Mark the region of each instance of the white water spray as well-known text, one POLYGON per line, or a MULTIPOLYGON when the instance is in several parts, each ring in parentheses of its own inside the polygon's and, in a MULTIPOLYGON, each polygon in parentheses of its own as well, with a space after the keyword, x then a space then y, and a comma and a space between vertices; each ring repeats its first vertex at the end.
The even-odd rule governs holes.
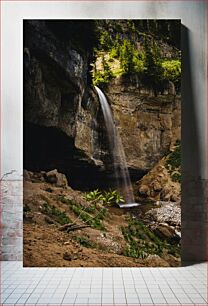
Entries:
POLYGON ((127 204, 120 205, 120 207, 130 207, 140 205, 135 202, 134 197, 133 190, 128 169, 124 150, 120 135, 114 123, 113 119, 113 115, 111 109, 103 92, 96 86, 95 87, 98 94, 105 123, 109 143, 110 151, 111 156, 112 154, 113 160, 114 170, 116 179, 117 187, 124 197, 127 204))

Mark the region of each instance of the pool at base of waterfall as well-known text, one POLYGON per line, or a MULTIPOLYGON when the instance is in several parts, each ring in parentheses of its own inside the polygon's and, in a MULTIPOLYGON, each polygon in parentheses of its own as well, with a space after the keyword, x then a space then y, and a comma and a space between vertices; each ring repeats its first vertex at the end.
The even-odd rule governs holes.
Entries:
POLYGON ((126 204, 118 204, 120 208, 127 208, 136 207, 142 204, 136 203, 128 203, 126 204))

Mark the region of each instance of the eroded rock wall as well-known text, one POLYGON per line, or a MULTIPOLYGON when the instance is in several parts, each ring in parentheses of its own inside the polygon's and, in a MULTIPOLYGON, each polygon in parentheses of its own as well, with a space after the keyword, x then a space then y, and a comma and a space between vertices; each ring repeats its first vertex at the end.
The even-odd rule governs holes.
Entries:
POLYGON ((120 132, 126 155, 128 166, 132 169, 140 169, 144 171, 148 171, 167 153, 177 140, 181 138, 180 132, 181 122, 181 101, 180 96, 176 95, 173 88, 169 88, 163 93, 158 93, 158 95, 151 91, 134 82, 129 82, 129 80, 120 78, 115 80, 109 87, 108 85, 107 95, 114 114, 116 124, 120 132))
POLYGON ((93 148, 92 144, 95 126, 93 122, 99 107, 98 99, 93 91, 91 84, 91 77, 89 72, 93 45, 93 21, 85 21, 82 31, 78 31, 82 25, 82 21, 47 21, 31 20, 24 22, 24 150, 24 168, 34 171, 49 170, 56 168, 62 172, 67 174, 71 182, 81 182, 86 184, 86 178, 91 175, 92 181, 99 176, 100 168, 96 166, 92 158, 93 152, 93 148), (77 32, 81 33, 77 37, 77 32))
MULTIPOLYGON (((92 21, 85 21, 83 26, 82 21, 42 21, 32 20, 24 22, 24 169, 35 171, 58 169, 61 173, 65 173, 73 188, 87 188, 91 189, 101 186, 107 182, 111 185, 110 179, 113 170, 112 159, 109 155, 106 141, 105 128, 98 99, 94 91, 90 74, 94 43, 94 30, 92 21)), ((167 153, 171 146, 180 136, 180 97, 176 95, 172 85, 165 93, 156 95, 150 90, 145 89, 135 80, 127 78, 117 78, 111 82, 105 92, 112 107, 116 124, 120 132, 132 178, 136 181, 149 170, 167 153)))

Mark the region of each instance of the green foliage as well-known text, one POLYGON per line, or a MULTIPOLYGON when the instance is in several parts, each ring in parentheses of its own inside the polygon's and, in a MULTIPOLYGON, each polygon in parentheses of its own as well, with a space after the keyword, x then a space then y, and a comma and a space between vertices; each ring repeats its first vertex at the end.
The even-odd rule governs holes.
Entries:
POLYGON ((102 193, 97 189, 93 191, 91 191, 85 194, 84 198, 86 199, 84 200, 90 201, 94 201, 99 202, 97 201, 102 200, 102 193))
POLYGON ((128 257, 139 258, 143 259, 149 255, 144 251, 137 248, 139 247, 135 247, 134 245, 130 245, 130 246, 125 249, 127 250, 124 250, 124 255, 128 257))
POLYGON ((93 217, 90 213, 86 212, 82 206, 78 205, 72 205, 72 211, 78 216, 85 222, 91 226, 92 227, 101 230, 105 230, 104 226, 101 221, 103 217, 104 216, 100 217, 100 213, 97 217, 93 217))
POLYGON ((102 192, 97 189, 96 190, 89 192, 85 194, 85 199, 94 203, 99 203, 103 205, 111 206, 116 204, 123 203, 125 202, 123 196, 116 190, 109 189, 108 191, 104 191, 102 192))
POLYGON ((181 178, 182 180, 181 175, 180 173, 174 173, 171 175, 172 181, 176 182, 181 183, 181 178))
POLYGON ((178 170, 180 168, 181 164, 181 146, 179 145, 177 145, 173 151, 169 154, 167 160, 166 159, 166 164, 170 169, 171 171, 178 170))
POLYGON ((142 57, 142 53, 139 53, 139 52, 130 41, 131 40, 126 39, 121 43, 118 38, 117 38, 115 43, 110 52, 110 58, 118 58, 120 62, 120 67, 123 75, 124 74, 128 74, 132 73, 141 72, 145 69, 144 68, 142 57))
POLYGON ((109 189, 109 191, 105 191, 103 194, 103 204, 106 205, 111 206, 116 204, 123 203, 125 202, 123 196, 119 194, 117 190, 113 190, 109 189))
POLYGON ((113 44, 112 38, 111 37, 107 31, 103 31, 100 33, 99 44, 99 49, 101 50, 108 51, 113 44))
POLYGON ((177 139, 174 150, 168 154, 166 161, 166 166, 171 176, 171 178, 174 182, 178 182, 181 183, 181 147, 179 139, 178 141, 177 139))
POLYGON ((47 203, 44 203, 42 208, 41 209, 42 212, 47 215, 54 218, 55 220, 56 221, 62 225, 72 222, 68 216, 67 217, 66 213, 61 211, 54 206, 47 203))
POLYGON ((124 74, 128 74, 133 71, 134 71, 134 48, 132 44, 131 44, 129 40, 125 39, 123 43, 124 44, 120 46, 120 56, 119 56, 121 68, 122 69, 124 74))
POLYGON ((117 32, 116 37, 114 43, 110 51, 110 58, 117 58, 118 60, 120 51, 120 46, 121 42, 120 41, 119 35, 117 32))
POLYGON ((103 87, 111 81, 113 77, 116 77, 122 75, 137 74, 139 80, 145 85, 154 90, 155 94, 158 92, 162 92, 166 87, 169 81, 173 82, 177 92, 180 88, 181 66, 180 55, 180 51, 176 48, 180 48, 180 25, 177 21, 155 20, 127 20, 125 24, 118 20, 118 21, 112 20, 114 21, 97 21, 99 31, 99 48, 95 50, 96 54, 96 57, 100 57, 100 51, 104 52, 107 56, 105 68, 93 72, 94 85, 103 86, 103 87), (163 45, 164 42, 177 46, 176 47, 172 47, 174 59, 165 59, 160 45, 160 41, 163 45), (115 59, 120 61, 120 69, 118 69, 116 64, 115 59))
POLYGON ((105 229, 102 223, 107 214, 107 210, 103 207, 99 208, 95 207, 98 200, 100 192, 98 190, 94 190, 96 191, 88 193, 85 194, 85 198, 86 200, 91 202, 92 200, 92 205, 86 207, 74 202, 74 201, 67 199, 62 195, 58 196, 57 200, 63 202, 61 203, 67 204, 72 211, 83 221, 95 228, 103 230, 105 229))
POLYGON ((72 238, 79 243, 81 245, 88 248, 94 248, 95 246, 95 244, 94 243, 90 241, 89 237, 85 236, 76 236, 72 238))
POLYGON ((167 159, 166 164, 166 165, 171 176, 171 178, 174 182, 178 182, 181 183, 181 148, 179 144, 174 150, 174 151, 170 153, 167 159))
POLYGON ((112 80, 113 76, 113 74, 108 63, 107 62, 103 54, 102 57, 102 71, 97 71, 96 66, 96 65, 94 66, 93 79, 93 84, 96 86, 100 86, 102 87, 106 85, 112 80))
POLYGON ((144 258, 151 254, 156 254, 160 256, 163 254, 164 250, 172 254, 174 253, 178 257, 179 253, 177 246, 173 246, 163 241, 159 238, 151 231, 139 220, 130 218, 128 221, 128 226, 121 228, 123 235, 128 244, 127 248, 124 251, 124 255, 127 256, 137 258, 144 258))
POLYGON ((145 66, 143 78, 144 83, 148 86, 152 88, 156 91, 158 90, 162 90, 164 85, 163 72, 162 61, 161 57, 160 50, 157 44, 154 40, 151 40, 146 38, 145 43, 144 50, 145 48, 144 66, 145 66))
POLYGON ((162 66, 164 70, 163 71, 163 76, 165 80, 168 80, 173 82, 177 90, 180 86, 181 78, 181 61, 179 60, 166 60, 162 62, 162 66))
POLYGON ((58 196, 57 200, 60 201, 65 204, 69 204, 68 203, 69 200, 64 197, 66 196, 62 195, 58 195, 58 196))

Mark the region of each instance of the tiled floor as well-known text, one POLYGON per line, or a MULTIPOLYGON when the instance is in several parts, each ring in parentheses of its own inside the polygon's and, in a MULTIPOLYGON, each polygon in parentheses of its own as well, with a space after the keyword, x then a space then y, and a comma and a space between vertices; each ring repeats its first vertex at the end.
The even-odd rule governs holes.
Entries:
POLYGON ((1 300, 0 304, 7 305, 21 304, 30 305, 38 304, 45 305, 79 305, 152 305, 156 304, 175 305, 207 305, 207 264, 199 264, 186 267, 176 268, 76 268, 23 268, 21 262, 1 262, 1 300))

